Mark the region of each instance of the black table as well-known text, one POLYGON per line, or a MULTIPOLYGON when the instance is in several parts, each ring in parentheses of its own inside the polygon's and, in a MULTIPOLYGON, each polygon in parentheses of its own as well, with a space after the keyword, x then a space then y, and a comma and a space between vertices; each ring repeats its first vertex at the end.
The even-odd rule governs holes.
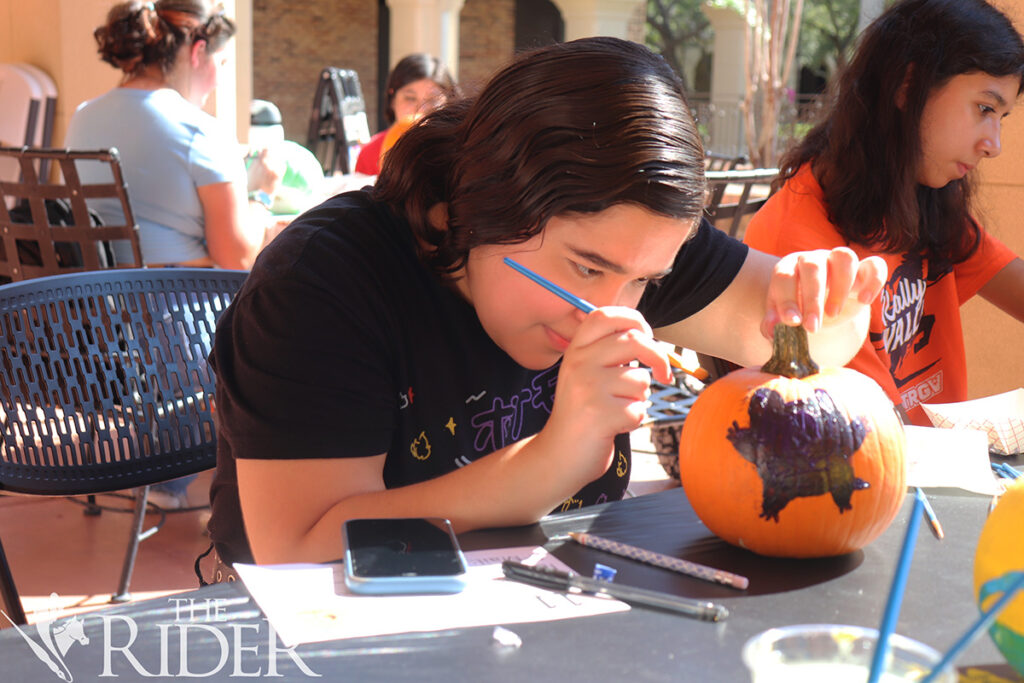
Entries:
MULTIPOLYGON (((138 668, 168 680, 181 673, 180 652, 186 650, 188 672, 209 681, 239 680, 242 674, 282 674, 285 680, 307 680, 307 671, 322 674, 325 680, 468 681, 688 681, 741 683, 749 680, 739 652, 747 639, 768 627, 800 623, 824 622, 878 627, 913 501, 909 495, 892 527, 869 547, 842 557, 818 560, 767 559, 728 545, 711 535, 695 516, 681 488, 672 490, 550 517, 535 526, 467 533, 460 537, 465 550, 544 543, 573 568, 589 576, 596 561, 618 568, 616 581, 719 602, 731 611, 730 619, 717 625, 640 607, 616 614, 552 622, 508 625, 523 640, 520 648, 501 648, 492 641, 492 629, 482 627, 301 645, 295 649, 299 659, 268 647, 268 624, 241 584, 222 584, 183 594, 100 610, 81 617, 89 644, 72 644, 64 659, 75 680, 150 680, 138 668), (738 591, 549 538, 583 530, 749 576, 749 590, 738 591), (167 655, 161 655, 161 639, 167 643, 167 655)), ((977 615, 971 586, 975 544, 987 514, 989 498, 954 490, 932 490, 927 493, 946 531, 945 541, 937 541, 922 524, 897 631, 944 651, 977 615)), ((15 628, 0 631, 0 681, 44 681, 52 675, 15 628)), ((979 666, 1012 680, 1018 680, 986 634, 959 658, 960 667, 979 666)), ((41 641, 33 626, 25 631, 41 641)))

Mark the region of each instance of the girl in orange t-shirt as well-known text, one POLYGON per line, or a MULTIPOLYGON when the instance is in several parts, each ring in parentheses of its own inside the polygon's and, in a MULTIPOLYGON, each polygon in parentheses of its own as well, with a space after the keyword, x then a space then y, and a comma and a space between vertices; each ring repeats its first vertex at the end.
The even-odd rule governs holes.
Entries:
POLYGON ((999 155, 1001 125, 1024 88, 1024 43, 1008 18, 983 0, 902 0, 885 12, 866 30, 853 60, 833 85, 831 105, 820 123, 781 160, 781 189, 752 220, 743 239, 754 248, 778 255, 804 250, 849 245, 859 256, 880 255, 889 263, 889 278, 872 310, 868 339, 850 366, 874 378, 915 424, 930 424, 919 404, 962 401, 967 398, 966 365, 959 307, 976 293, 1024 322, 1024 262, 982 228, 971 215, 972 171, 981 160, 999 155))

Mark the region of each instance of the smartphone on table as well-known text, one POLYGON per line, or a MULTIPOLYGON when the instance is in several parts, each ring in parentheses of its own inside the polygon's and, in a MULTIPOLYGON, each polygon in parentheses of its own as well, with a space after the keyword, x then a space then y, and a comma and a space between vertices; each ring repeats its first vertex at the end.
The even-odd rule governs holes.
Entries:
POLYGON ((343 526, 343 537, 345 548, 345 583, 355 593, 376 594, 421 593, 453 593, 461 591, 465 584, 466 562, 449 520, 441 518, 375 518, 347 520, 343 526))

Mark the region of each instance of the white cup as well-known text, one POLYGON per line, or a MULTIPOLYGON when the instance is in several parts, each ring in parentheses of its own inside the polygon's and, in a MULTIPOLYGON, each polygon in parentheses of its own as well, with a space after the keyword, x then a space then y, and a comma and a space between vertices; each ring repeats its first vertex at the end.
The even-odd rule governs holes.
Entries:
MULTIPOLYGON (((769 629, 751 638, 743 647, 742 658, 751 673, 751 683, 867 683, 878 635, 877 629, 833 624, 802 624, 769 629)), ((941 654, 929 646, 894 633, 889 639, 889 653, 879 683, 900 683, 922 680, 941 659, 941 654)), ((958 677, 952 667, 947 667, 935 680, 939 683, 956 683, 958 677)))

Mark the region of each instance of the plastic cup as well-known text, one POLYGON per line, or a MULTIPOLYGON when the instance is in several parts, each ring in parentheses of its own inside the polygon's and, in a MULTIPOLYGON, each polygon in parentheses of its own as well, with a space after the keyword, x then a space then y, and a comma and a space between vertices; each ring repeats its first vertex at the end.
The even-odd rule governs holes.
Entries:
MULTIPOLYGON (((748 640, 742 651, 742 658, 751 673, 753 683, 867 683, 878 635, 877 629, 833 624, 805 624, 769 629, 748 640)), ((941 654, 929 646, 894 633, 889 640, 890 647, 885 669, 879 679, 879 683, 898 683, 922 680, 941 659, 941 654)), ((935 679, 941 683, 956 683, 957 675, 950 666, 935 679)))

